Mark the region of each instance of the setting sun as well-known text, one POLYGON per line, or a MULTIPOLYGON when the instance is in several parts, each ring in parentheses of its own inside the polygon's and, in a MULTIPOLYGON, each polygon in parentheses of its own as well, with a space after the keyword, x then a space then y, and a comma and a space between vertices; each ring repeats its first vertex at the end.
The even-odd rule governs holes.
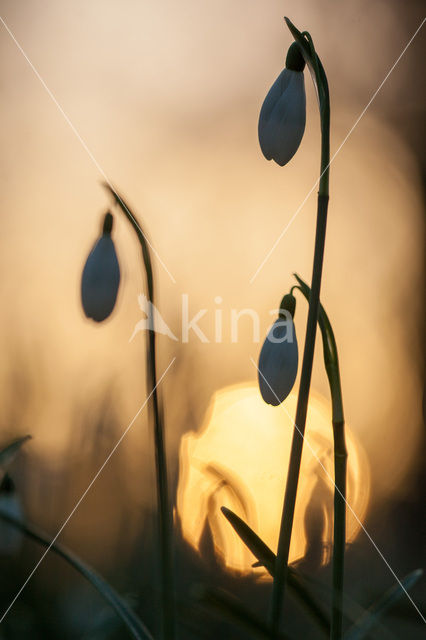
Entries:
POLYGON ((423 640, 426 608, 421 520, 424 512, 424 299, 424 179, 426 169, 422 78, 426 22, 420 3, 355 3, 201 2, 149 2, 4 0, 0 14, 2 89, 2 182, 0 426, 0 640, 78 640, 201 640, 265 638, 348 640, 393 637, 423 640))
MULTIPOLYGON (((220 506, 227 506, 244 519, 274 551, 276 547, 292 434, 293 418, 298 397, 293 392, 280 407, 275 408, 263 403, 256 385, 249 383, 227 387, 217 392, 213 397, 203 425, 198 433, 190 432, 182 440, 180 455, 180 476, 177 504, 183 536, 198 551, 206 525, 210 529, 216 552, 228 568, 242 572, 249 572, 255 559, 242 543, 220 512, 220 506)), ((310 398, 306 435, 296 508, 295 522, 289 559, 293 562, 308 554, 316 557, 319 563, 327 562, 332 538, 333 464, 332 430, 327 402, 320 395, 313 393, 310 398)), ((347 540, 353 540, 361 529, 355 514, 362 523, 367 510, 369 495, 369 466, 364 452, 351 430, 347 426, 348 470, 348 491, 347 540)), ((256 573, 264 573, 263 569, 256 569, 256 573)))

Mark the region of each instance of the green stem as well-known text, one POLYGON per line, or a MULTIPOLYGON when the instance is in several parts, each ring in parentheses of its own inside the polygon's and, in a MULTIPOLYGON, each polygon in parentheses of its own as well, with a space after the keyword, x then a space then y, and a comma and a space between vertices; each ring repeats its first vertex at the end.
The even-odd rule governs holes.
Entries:
POLYGON ((138 640, 153 640, 153 637, 143 623, 122 598, 105 579, 96 572, 73 553, 60 544, 51 541, 48 536, 31 525, 27 524, 5 512, 0 511, 0 518, 4 521, 22 532, 30 538, 52 551, 62 558, 88 580, 98 592, 111 606, 134 637, 138 640))
MULTIPOLYGON (((334 442, 334 461, 335 475, 334 508, 333 555, 333 575, 332 608, 330 635, 331 640, 338 640, 342 639, 343 615, 344 558, 346 541, 346 489, 347 467, 347 452, 345 440, 345 427, 338 352, 333 330, 327 315, 322 305, 320 303, 319 318, 319 324, 322 336, 324 361, 330 388, 332 403, 332 418, 334 442)), ((300 283, 293 288, 298 288, 309 302, 310 296, 309 286, 295 273, 296 280, 300 283)))
POLYGON ((329 197, 329 177, 330 155, 330 107, 327 81, 322 64, 318 57, 317 59, 320 75, 321 78, 326 91, 326 95, 320 108, 321 126, 321 159, 319 185, 319 196, 329 197))
POLYGON ((330 636, 330 640, 341 640, 343 627, 343 597, 344 575, 344 560, 346 540, 346 487, 347 465, 347 453, 345 441, 344 421, 333 421, 334 447, 335 484, 334 499, 334 523, 333 546, 333 565, 332 569, 333 575, 332 610, 330 636))
POLYGON ((276 569, 273 584, 271 614, 271 624, 273 632, 278 636, 285 593, 285 588, 287 577, 289 552, 302 453, 311 378, 319 307, 319 295, 320 291, 327 219, 328 196, 319 194, 313 272, 304 350, 300 383, 292 445, 280 529, 277 553, 276 569))
POLYGON ((313 265, 312 281, 301 374, 293 437, 282 513, 277 552, 276 570, 273 583, 270 620, 272 632, 278 637, 284 601, 288 567, 289 554, 301 461, 312 371, 318 314, 326 231, 327 215, 329 196, 330 130, 330 105, 327 79, 322 65, 315 51, 312 39, 309 34, 303 34, 286 18, 287 25, 298 43, 315 80, 319 101, 321 136, 321 154, 315 243, 313 265))
POLYGON ((153 416, 158 508, 159 520, 159 530, 163 619, 162 624, 164 640, 171 640, 175 639, 175 613, 173 567, 172 538, 172 518, 169 501, 168 488, 167 466, 164 431, 163 414, 157 388, 156 361, 156 337, 152 312, 154 305, 154 282, 151 258, 148 243, 140 225, 135 216, 123 200, 116 192, 106 185, 111 192, 136 234, 141 247, 143 261, 147 284, 148 299, 151 304, 149 310, 149 325, 150 329, 147 333, 147 390, 150 397, 150 408, 153 416))

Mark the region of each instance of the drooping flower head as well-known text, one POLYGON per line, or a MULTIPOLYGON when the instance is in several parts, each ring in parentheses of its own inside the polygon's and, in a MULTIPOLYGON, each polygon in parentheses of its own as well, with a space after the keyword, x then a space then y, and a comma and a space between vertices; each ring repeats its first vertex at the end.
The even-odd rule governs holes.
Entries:
POLYGON ((298 365, 298 347, 293 319, 295 310, 296 300, 292 294, 286 294, 281 302, 279 314, 268 333, 260 353, 258 367, 258 382, 263 401, 274 406, 281 404, 289 394, 293 387, 297 375, 298 365))
POLYGON ((306 101, 303 70, 305 63, 298 44, 294 42, 289 48, 286 59, 286 66, 273 84, 264 101, 260 112, 258 128, 259 143, 263 154, 268 160, 272 159, 281 166, 289 162, 298 149, 304 133, 306 118, 306 101))
POLYGON ((105 214, 101 236, 96 242, 88 257, 83 270, 81 284, 81 297, 83 309, 86 316, 97 322, 105 320, 112 312, 114 308, 120 283, 120 270, 114 244, 111 235, 113 224, 113 216, 109 212, 105 214))

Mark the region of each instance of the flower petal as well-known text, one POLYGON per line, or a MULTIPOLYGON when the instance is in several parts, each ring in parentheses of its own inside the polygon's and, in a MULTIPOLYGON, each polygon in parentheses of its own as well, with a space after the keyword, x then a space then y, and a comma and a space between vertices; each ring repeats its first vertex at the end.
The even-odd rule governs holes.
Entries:
POLYGON ((103 234, 95 244, 91 252, 88 257, 83 271, 81 285, 81 293, 82 305, 86 316, 98 322, 105 320, 112 312, 116 301, 120 280, 120 269, 113 241, 108 234, 103 234))
POLYGON ((267 159, 274 159, 281 167, 288 162, 296 152, 302 139, 305 127, 306 115, 306 102, 303 72, 284 69, 271 88, 266 97, 261 109, 258 128, 259 140, 262 152, 267 159))
POLYGON ((302 72, 292 72, 294 74, 286 95, 287 99, 283 96, 276 106, 271 116, 270 122, 270 126, 275 128, 275 152, 273 158, 281 167, 289 162, 299 148, 304 133, 306 121, 306 102, 304 82, 304 77, 302 72))
POLYGON ((291 79, 291 72, 285 68, 280 74, 271 87, 262 105, 259 117, 258 130, 259 143, 263 154, 268 160, 272 158, 274 151, 274 141, 273 136, 270 135, 269 120, 272 113, 278 101, 279 101, 287 87, 291 79))
POLYGON ((278 319, 271 328, 261 350, 258 367, 258 379, 261 395, 265 402, 274 406, 281 404, 293 388, 297 374, 298 364, 298 350, 294 324, 291 322, 290 336, 288 323, 278 319))

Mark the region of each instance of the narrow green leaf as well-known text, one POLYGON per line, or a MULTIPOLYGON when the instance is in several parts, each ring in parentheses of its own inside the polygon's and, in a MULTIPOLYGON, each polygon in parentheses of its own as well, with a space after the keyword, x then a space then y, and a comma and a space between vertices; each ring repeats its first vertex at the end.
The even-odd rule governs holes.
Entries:
POLYGON ((127 628, 130 633, 138 640, 153 640, 153 637, 143 623, 124 600, 106 580, 93 569, 72 552, 63 546, 55 542, 52 542, 48 536, 34 527, 24 523, 7 513, 0 510, 0 518, 5 522, 19 530, 32 539, 61 557, 89 581, 98 592, 110 605, 115 611, 127 628))
MULTIPOLYGON (((253 530, 237 515, 231 510, 225 507, 220 509, 243 542, 258 560, 253 566, 264 566, 273 578, 274 575, 276 556, 273 552, 253 530)), ((288 574, 288 583, 294 594, 310 615, 321 628, 324 634, 328 636, 329 626, 329 622, 326 616, 318 606, 312 596, 306 589, 300 576, 293 568, 289 567, 288 574)))
POLYGON ((274 574, 274 568, 276 556, 254 531, 238 516, 231 510, 226 507, 221 507, 221 510, 224 515, 233 528, 248 548, 258 560, 260 564, 264 566, 272 577, 274 574))
POLYGON ((398 583, 394 585, 389 589, 374 603, 368 608, 349 630, 344 636, 344 640, 363 640, 379 622, 384 615, 398 600, 405 595, 407 591, 413 587, 423 574, 423 569, 418 569, 413 571, 406 576, 398 583))
POLYGON ((4 474, 11 463, 24 443, 31 439, 31 435, 28 435, 18 438, 4 448, 0 450, 0 473, 4 474))

